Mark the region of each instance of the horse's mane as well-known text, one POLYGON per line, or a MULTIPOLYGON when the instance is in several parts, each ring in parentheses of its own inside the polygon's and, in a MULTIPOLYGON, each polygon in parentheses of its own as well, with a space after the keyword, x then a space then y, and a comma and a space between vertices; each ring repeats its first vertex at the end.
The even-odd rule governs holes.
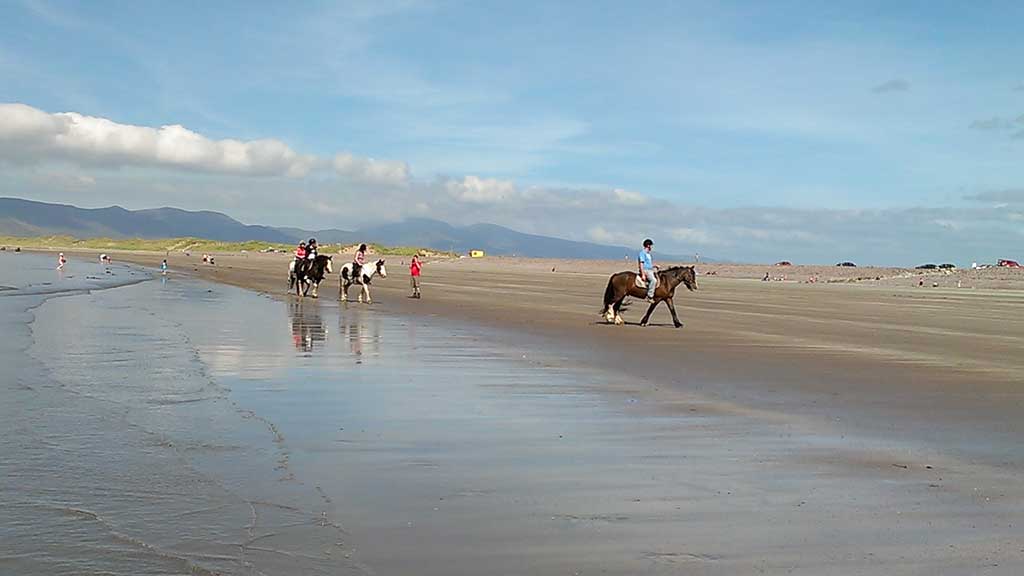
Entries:
POLYGON ((684 269, 692 268, 691 266, 677 265, 678 266, 674 266, 660 270, 660 272, 667 273, 673 272, 684 269))

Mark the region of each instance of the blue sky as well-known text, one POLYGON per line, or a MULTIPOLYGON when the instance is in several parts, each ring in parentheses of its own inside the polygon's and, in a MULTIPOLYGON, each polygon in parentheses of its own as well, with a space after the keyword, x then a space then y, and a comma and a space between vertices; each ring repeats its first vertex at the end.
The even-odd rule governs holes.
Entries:
POLYGON ((1020 3, 681 3, 580 3, 386 2, 349 3, 93 2, 0 2, 0 103, 9 104, 0 117, 0 162, 9 195, 95 206, 116 203, 132 208, 166 205, 222 210, 245 221, 284 225, 353 227, 351 223, 428 216, 459 223, 490 221, 540 233, 623 245, 652 235, 664 251, 702 253, 740 260, 790 259, 823 262, 845 259, 906 264, 927 260, 983 260, 1024 253, 1024 43, 1019 41, 1020 3), (74 134, 21 130, 24 120, 49 115, 76 125, 74 134), (273 141, 273 148, 244 148, 245 162, 228 163, 223 141, 273 141), (118 131, 150 128, 136 149, 118 131), (158 133, 162 126, 182 126, 187 135, 158 133))

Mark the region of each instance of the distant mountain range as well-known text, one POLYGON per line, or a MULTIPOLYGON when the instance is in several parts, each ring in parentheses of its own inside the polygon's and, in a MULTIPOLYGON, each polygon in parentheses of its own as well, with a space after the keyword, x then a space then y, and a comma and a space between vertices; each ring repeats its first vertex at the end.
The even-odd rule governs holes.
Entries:
POLYGON ((207 211, 188 211, 169 207, 140 210, 129 210, 116 206, 94 209, 85 209, 69 205, 45 203, 15 198, 0 198, 0 235, 25 236, 68 235, 80 238, 107 237, 169 238, 186 236, 232 242, 254 240, 277 243, 291 243, 312 237, 323 243, 367 242, 393 246, 415 246, 463 253, 473 249, 479 249, 491 254, 549 258, 620 259, 632 253, 632 249, 523 233, 493 224, 480 224, 458 227, 438 220, 415 218, 396 223, 371 226, 354 231, 334 229, 312 231, 293 228, 243 224, 222 213, 207 211))

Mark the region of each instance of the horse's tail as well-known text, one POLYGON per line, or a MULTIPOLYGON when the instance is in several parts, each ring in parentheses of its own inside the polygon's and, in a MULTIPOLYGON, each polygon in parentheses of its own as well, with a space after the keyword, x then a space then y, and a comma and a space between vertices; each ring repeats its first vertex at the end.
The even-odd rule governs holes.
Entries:
POLYGON ((605 313, 609 306, 614 302, 615 298, 615 291, 613 283, 615 275, 609 278, 609 279, 604 295, 604 302, 601 311, 602 314, 605 313))

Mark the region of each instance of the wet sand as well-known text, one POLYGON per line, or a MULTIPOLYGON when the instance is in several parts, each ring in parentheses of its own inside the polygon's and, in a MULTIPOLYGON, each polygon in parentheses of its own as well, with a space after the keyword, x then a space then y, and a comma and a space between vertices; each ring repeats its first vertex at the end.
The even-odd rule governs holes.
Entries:
MULTIPOLYGON (((367 427, 312 431, 333 421, 326 415, 300 421, 274 408, 300 390, 260 404, 264 417, 307 438, 331 436, 332 442, 312 442, 289 462, 298 478, 331 478, 339 515, 349 527, 355 555, 373 573, 468 574, 490 573, 735 574, 1019 574, 1024 567, 1021 414, 1024 397, 1024 294, 1017 291, 930 289, 896 286, 770 283, 702 275, 699 290, 677 298, 685 329, 671 329, 666 310, 656 311, 652 328, 606 326, 598 316, 600 295, 613 262, 551 268, 545 263, 480 261, 431 262, 424 269, 424 300, 406 300, 407 271, 390 258, 390 277, 374 283, 375 305, 337 308, 335 279, 321 291, 322 300, 298 302, 283 293, 287 256, 218 255, 216 268, 172 255, 172 274, 186 274, 265 292, 288 303, 298 347, 326 341, 335 321, 347 346, 336 361, 368 363, 393 375, 391 394, 380 396, 367 427), (444 330, 417 359, 452 367, 461 378, 439 381, 397 359, 420 347, 409 334, 416 330, 444 330), (407 351, 380 352, 379 345, 405 339, 407 351)), ((376 382, 356 395, 364 409, 381 390, 376 382)), ((121 255, 149 266, 160 260, 152 255, 121 255)), ((312 388, 302 406, 314 406, 324 397, 312 388)), ((643 311, 636 304, 626 317, 635 321, 643 311)), ((239 355, 247 346, 244 338, 233 342, 239 355)))

